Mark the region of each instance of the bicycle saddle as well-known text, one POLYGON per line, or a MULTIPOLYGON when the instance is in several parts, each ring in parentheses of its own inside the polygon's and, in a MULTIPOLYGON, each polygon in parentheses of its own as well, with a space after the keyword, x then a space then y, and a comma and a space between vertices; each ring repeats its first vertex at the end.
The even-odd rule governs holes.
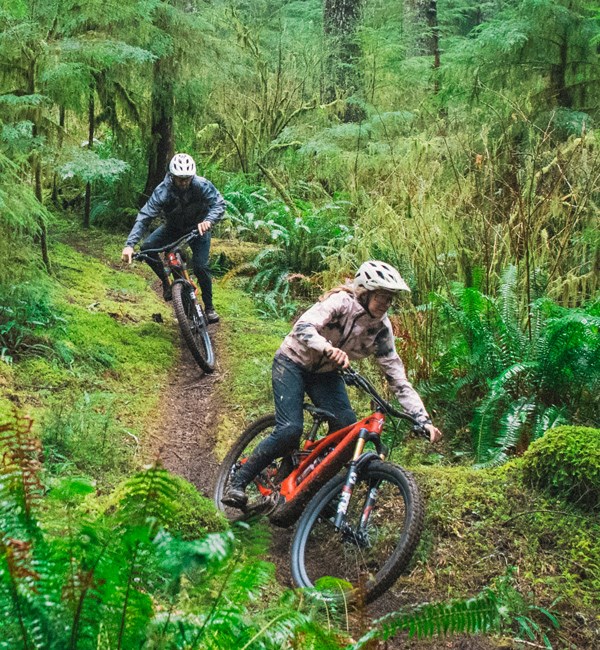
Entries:
POLYGON ((324 409, 313 406, 312 404, 304 403, 303 408, 312 415, 320 419, 331 420, 335 420, 336 416, 332 413, 324 409))

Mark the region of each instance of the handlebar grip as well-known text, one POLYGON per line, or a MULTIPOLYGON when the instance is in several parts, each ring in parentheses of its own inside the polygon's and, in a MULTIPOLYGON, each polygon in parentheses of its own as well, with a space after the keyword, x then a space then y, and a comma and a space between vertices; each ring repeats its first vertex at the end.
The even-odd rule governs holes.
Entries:
POLYGON ((427 429, 426 429, 424 425, 417 424, 413 424, 412 430, 414 434, 427 439, 428 440, 430 439, 430 435, 427 429))

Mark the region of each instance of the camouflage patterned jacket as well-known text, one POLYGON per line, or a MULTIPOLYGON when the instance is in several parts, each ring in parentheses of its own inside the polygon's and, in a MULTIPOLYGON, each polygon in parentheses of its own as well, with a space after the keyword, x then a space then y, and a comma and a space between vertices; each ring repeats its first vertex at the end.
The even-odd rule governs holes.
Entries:
POLYGON ((285 338, 278 351, 309 372, 328 372, 338 369, 336 365, 324 356, 324 349, 330 344, 345 351, 351 361, 374 355, 393 391, 405 411, 423 424, 430 423, 431 420, 419 396, 407 378, 403 363, 396 351, 390 319, 386 315, 381 318, 374 318, 367 312, 353 295, 345 291, 340 291, 332 294, 321 302, 317 303, 301 315, 290 334, 285 338))

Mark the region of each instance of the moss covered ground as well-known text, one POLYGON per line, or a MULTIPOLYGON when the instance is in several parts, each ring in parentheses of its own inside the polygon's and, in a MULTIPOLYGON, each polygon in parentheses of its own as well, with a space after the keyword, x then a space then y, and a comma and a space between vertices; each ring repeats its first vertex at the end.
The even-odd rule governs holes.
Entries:
POLYGON ((419 548, 412 572, 400 580, 395 588, 408 590, 408 595, 417 601, 464 596, 475 593, 501 576, 511 573, 516 587, 531 605, 531 617, 539 623, 553 627, 538 608, 544 608, 557 615, 561 627, 551 635, 557 640, 557 647, 595 648, 600 636, 600 520, 562 500, 528 487, 523 475, 523 459, 517 459, 500 468, 476 470, 466 467, 418 467, 412 468, 425 495, 427 506, 426 533, 419 548))
MULTIPOLYGON (((91 256, 55 239, 50 251, 55 266, 50 299, 57 315, 53 325, 35 333, 41 341, 34 353, 25 355, 11 366, 3 367, 4 398, 1 407, 4 413, 15 403, 33 418, 44 440, 50 468, 60 471, 79 471, 91 475, 102 484, 110 485, 132 469, 141 440, 153 416, 161 391, 176 360, 175 328, 152 321, 152 313, 158 311, 158 297, 148 289, 149 278, 107 264, 104 259, 91 256)), ((93 250, 95 233, 91 231, 85 245, 93 250)), ((98 249, 102 250, 108 238, 99 235, 98 249)), ((113 242, 115 253, 118 248, 116 237, 113 242)))

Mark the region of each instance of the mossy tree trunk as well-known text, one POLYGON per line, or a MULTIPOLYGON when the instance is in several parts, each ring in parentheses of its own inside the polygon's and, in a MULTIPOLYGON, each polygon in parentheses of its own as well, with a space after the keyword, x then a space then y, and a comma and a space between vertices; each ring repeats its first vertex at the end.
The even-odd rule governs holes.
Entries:
MULTIPOLYGON (((34 149, 30 157, 34 186, 34 190, 35 196, 39 203, 43 206, 42 172, 40 154, 38 150, 34 149)), ((52 268, 48 250, 47 229, 44 220, 40 217, 38 238, 43 262, 48 273, 52 274, 52 268)), ((36 84, 37 62, 36 58, 32 57, 27 68, 27 90, 29 95, 35 95, 37 91, 36 84)), ((30 115, 32 122, 32 138, 35 140, 40 135, 41 109, 35 108, 31 110, 30 115)))
MULTIPOLYGON (((356 36, 356 30, 361 14, 363 0, 324 0, 324 11, 323 16, 324 34, 328 49, 326 66, 325 99, 328 103, 339 97, 346 98, 360 96, 362 92, 362 78, 359 65, 361 52, 356 36)), ((355 102, 347 102, 343 115, 344 122, 358 122, 364 119, 364 109, 355 102)))
POLYGON ((146 184, 140 204, 144 203, 158 184, 162 181, 170 159, 174 152, 174 83, 175 65, 172 57, 166 57, 155 60, 153 74, 152 101, 152 123, 148 162, 148 172, 146 184))
MULTIPOLYGON (((87 146, 91 151, 93 148, 93 143, 95 135, 95 89, 93 84, 89 88, 88 111, 88 141, 87 146)), ((86 184, 85 195, 85 203, 84 210, 83 227, 87 229, 90 224, 91 198, 91 184, 88 180, 86 184)))

